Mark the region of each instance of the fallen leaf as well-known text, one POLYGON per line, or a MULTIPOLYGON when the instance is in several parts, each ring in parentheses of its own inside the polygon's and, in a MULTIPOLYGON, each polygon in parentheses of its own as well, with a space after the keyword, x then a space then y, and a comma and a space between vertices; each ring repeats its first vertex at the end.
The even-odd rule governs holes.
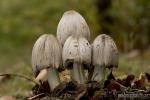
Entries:
POLYGON ((112 90, 120 91, 121 89, 121 85, 114 80, 107 80, 108 82, 106 86, 105 85, 105 89, 107 89, 109 91, 114 91, 112 90))
POLYGON ((136 88, 141 89, 145 89, 146 78, 145 74, 141 73, 139 76, 139 79, 135 81, 133 87, 136 88))
POLYGON ((125 77, 118 79, 117 78, 117 82, 121 84, 126 87, 131 87, 131 85, 135 77, 135 76, 131 74, 132 75, 129 75, 125 77))
POLYGON ((145 73, 145 75, 148 81, 150 82, 150 74, 149 73, 145 73))
POLYGON ((69 82, 70 80, 70 74, 68 70, 66 70, 62 71, 59 75, 60 75, 60 80, 62 81, 69 82))

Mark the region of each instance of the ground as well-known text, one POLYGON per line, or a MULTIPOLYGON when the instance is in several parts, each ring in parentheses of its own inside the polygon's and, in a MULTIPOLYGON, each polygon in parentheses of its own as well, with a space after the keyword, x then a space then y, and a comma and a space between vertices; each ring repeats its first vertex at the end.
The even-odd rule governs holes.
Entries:
MULTIPOLYGON (((0 60, 0 74, 7 73, 11 73, 23 75, 30 78, 34 78, 32 72, 30 60, 31 54, 31 50, 28 50, 23 53, 16 52, 16 53, 9 52, 7 53, 1 53, 0 60)), ((115 77, 119 77, 124 75, 133 74, 137 77, 138 77, 141 72, 146 72, 150 73, 150 54, 149 50, 146 50, 142 57, 138 52, 137 55, 134 55, 133 56, 134 52, 133 50, 133 54, 132 53, 126 54, 120 54, 119 66, 118 69, 114 70, 113 74, 114 72, 115 77)), ((7 95, 22 97, 30 95, 32 87, 34 86, 34 83, 17 77, 14 77, 6 79, 2 80, 0 80, 0 96, 7 95)))

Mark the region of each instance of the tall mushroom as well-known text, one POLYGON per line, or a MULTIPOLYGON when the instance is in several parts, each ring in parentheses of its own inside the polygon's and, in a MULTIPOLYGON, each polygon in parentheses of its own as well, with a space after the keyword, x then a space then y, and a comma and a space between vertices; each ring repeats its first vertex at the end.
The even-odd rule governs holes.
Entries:
MULTIPOLYGON (((45 74, 48 73, 47 75, 48 80, 51 90, 52 90, 61 83, 60 82, 60 81, 57 69, 60 67, 61 67, 62 61, 62 55, 61 50, 62 50, 61 46, 56 38, 52 35, 45 34, 41 36, 40 36, 38 40, 35 42, 32 52, 32 66, 35 77, 38 77, 45 72, 46 73, 43 75, 41 76, 46 76, 45 74)), ((41 80, 40 78, 39 80, 41 80)))
POLYGON ((118 54, 118 50, 116 45, 113 39, 109 36, 105 34, 100 34, 102 35, 97 36, 93 43, 93 50, 92 50, 93 52, 92 61, 94 68, 93 77, 92 75, 92 80, 100 82, 103 78, 105 73, 105 69, 107 68, 112 69, 114 67, 118 67, 118 58, 119 58, 118 54))
POLYGON ((65 42, 68 37, 74 34, 74 35, 79 34, 86 38, 89 42, 90 40, 90 31, 88 26, 84 18, 77 12, 73 10, 72 10, 65 12, 62 17, 57 27, 57 35, 58 41, 59 39, 61 43, 63 46, 65 42))
POLYGON ((63 61, 63 65, 67 67, 68 68, 70 68, 71 79, 75 81, 80 84, 84 84, 86 82, 86 78, 84 73, 84 69, 85 67, 89 67, 89 66, 91 63, 91 46, 88 41, 89 40, 87 40, 83 37, 78 37, 70 36, 66 41, 63 48, 63 54, 62 52, 63 61))

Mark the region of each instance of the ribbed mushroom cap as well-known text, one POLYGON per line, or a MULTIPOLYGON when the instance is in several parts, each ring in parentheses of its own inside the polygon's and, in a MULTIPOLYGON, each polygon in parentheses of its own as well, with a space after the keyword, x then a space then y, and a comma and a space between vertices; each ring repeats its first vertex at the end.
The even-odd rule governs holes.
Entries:
POLYGON ((58 41, 59 39, 62 45, 63 45, 68 37, 72 35, 80 34, 80 35, 84 37, 89 41, 90 41, 90 31, 88 26, 84 18, 77 12, 73 10, 72 10, 65 12, 62 17, 58 25, 57 30, 57 35, 58 41))
POLYGON ((70 67, 69 65, 71 64, 69 63, 77 62, 85 65, 86 67, 90 65, 91 63, 91 46, 88 41, 89 40, 87 40, 83 37, 77 37, 79 38, 71 36, 66 40, 66 41, 63 48, 63 54, 62 52, 63 57, 62 55, 63 59, 63 64, 65 67, 70 67))
POLYGON ((53 35, 45 34, 41 36, 40 36, 36 42, 35 42, 32 52, 32 63, 33 71, 36 77, 40 70, 41 70, 47 67, 52 67, 59 68, 61 66, 62 62, 62 51, 61 51, 62 49, 60 44, 56 38, 53 35))
POLYGON ((110 67, 108 68, 113 67, 118 67, 118 57, 119 59, 118 51, 117 47, 113 39, 109 36, 105 34, 100 34, 102 35, 97 36, 93 43, 93 54, 92 61, 94 66, 98 65, 101 66, 110 67))

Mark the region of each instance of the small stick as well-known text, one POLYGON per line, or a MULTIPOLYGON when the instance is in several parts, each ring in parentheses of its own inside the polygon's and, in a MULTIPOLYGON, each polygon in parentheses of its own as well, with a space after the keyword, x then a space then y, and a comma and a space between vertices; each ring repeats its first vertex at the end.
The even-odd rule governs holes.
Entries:
POLYGON ((34 100, 39 97, 43 95, 45 95, 45 93, 42 93, 38 94, 27 99, 30 100, 34 100))
POLYGON ((0 74, 0 76, 14 76, 22 78, 27 80, 36 84, 39 84, 37 82, 32 79, 29 78, 25 76, 17 74, 0 74))
POLYGON ((85 91, 84 91, 80 93, 75 100, 80 100, 80 98, 87 92, 85 91))

